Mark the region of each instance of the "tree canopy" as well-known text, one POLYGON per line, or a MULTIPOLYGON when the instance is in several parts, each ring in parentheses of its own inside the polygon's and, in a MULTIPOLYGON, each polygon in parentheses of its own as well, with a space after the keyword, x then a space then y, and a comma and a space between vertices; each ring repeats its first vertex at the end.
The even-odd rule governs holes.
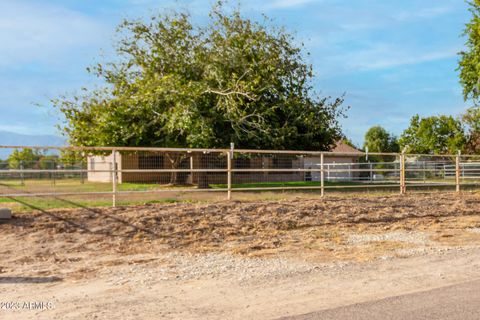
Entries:
POLYGON ((472 15, 471 21, 467 23, 463 35, 467 37, 466 44, 466 50, 459 53, 460 57, 459 64, 460 78, 460 82, 463 87, 463 91, 464 99, 467 100, 472 99, 476 104, 480 96, 480 16, 480 0, 473 0, 469 2, 470 6, 470 11, 472 15))
POLYGON ((475 106, 468 109, 462 116, 462 120, 466 127, 467 131, 467 140, 466 151, 470 153, 480 153, 480 109, 478 104, 480 96, 480 7, 480 0, 473 0, 468 2, 470 6, 469 10, 472 15, 470 22, 466 24, 464 31, 464 35, 467 39, 465 44, 467 49, 459 53, 460 57, 459 64, 460 78, 460 82, 463 88, 464 101, 471 100, 475 106))
POLYGON ((10 154, 7 160, 10 169, 55 169, 55 164, 58 160, 58 155, 48 155, 40 151, 27 148, 20 150, 16 149, 10 154))
POLYGON ((480 107, 473 107, 468 109, 462 116, 462 120, 466 128, 467 139, 466 150, 467 153, 476 154, 480 154, 480 107))
POLYGON ((109 62, 97 65, 87 70, 105 81, 105 87, 94 90, 85 90, 83 94, 74 96, 63 96, 52 101, 65 117, 64 123, 60 126, 72 145, 91 146, 150 146, 173 147, 226 147, 232 141, 239 147, 252 148, 301 149, 328 150, 342 135, 338 119, 344 115, 343 98, 320 97, 312 88, 313 70, 303 59, 303 46, 297 46, 293 36, 281 28, 271 26, 269 20, 257 22, 243 17, 238 10, 228 13, 221 2, 211 8, 209 24, 202 26, 195 25, 187 12, 176 12, 154 16, 149 21, 125 20, 119 27, 118 32, 121 37, 116 46, 117 57, 109 62))
POLYGON ((42 157, 41 153, 28 148, 20 150, 16 149, 9 155, 7 160, 10 168, 12 169, 27 168, 32 168, 36 165, 38 160, 42 157))
POLYGON ((397 139, 394 135, 388 132, 383 127, 379 126, 373 126, 366 132, 364 140, 364 148, 368 148, 369 152, 399 152, 399 147, 397 139))
POLYGON ((399 144, 402 149, 406 147, 408 152, 422 154, 454 154, 465 148, 466 140, 464 129, 461 122, 450 116, 445 115, 422 118, 418 115, 411 117, 410 125, 402 134, 399 140, 399 144))

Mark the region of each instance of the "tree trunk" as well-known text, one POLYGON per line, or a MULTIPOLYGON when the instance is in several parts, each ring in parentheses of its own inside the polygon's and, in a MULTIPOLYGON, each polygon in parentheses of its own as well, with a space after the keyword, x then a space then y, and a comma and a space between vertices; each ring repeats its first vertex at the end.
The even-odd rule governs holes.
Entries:
MULTIPOLYGON (((166 153, 166 157, 167 157, 170 163, 172 169, 179 169, 179 167, 182 161, 186 158, 184 154, 174 153, 166 153)), ((176 185, 185 184, 186 182, 186 176, 188 175, 182 172, 171 172, 170 178, 170 182, 168 182, 172 185, 176 185)))

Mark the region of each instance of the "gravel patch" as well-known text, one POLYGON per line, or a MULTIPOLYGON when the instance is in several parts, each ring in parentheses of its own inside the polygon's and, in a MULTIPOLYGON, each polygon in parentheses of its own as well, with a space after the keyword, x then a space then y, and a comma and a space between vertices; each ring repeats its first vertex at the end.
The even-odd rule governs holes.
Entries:
POLYGON ((121 269, 114 272, 116 277, 110 282, 115 285, 122 285, 129 282, 135 282, 135 280, 141 273, 142 285, 159 281, 178 280, 192 280, 210 278, 231 278, 241 282, 255 278, 266 278, 287 277, 293 275, 309 273, 314 270, 325 267, 327 265, 305 262, 293 261, 288 259, 280 258, 247 258, 226 253, 211 253, 195 254, 191 255, 182 253, 169 253, 164 258, 169 262, 165 265, 159 266, 155 268, 148 268, 140 265, 131 267, 127 269, 121 269))
POLYGON ((378 234, 353 234, 349 235, 347 242, 351 245, 363 244, 369 242, 392 241, 411 243, 419 245, 426 245, 431 243, 428 234, 420 232, 397 232, 393 232, 378 234))
POLYGON ((168 253, 164 257, 168 263, 160 265, 154 267, 145 265, 133 265, 126 268, 122 267, 108 270, 105 273, 109 275, 109 283, 115 286, 130 284, 137 284, 149 286, 160 281, 185 280, 214 279, 226 278, 239 283, 251 280, 260 280, 282 278, 309 273, 318 270, 322 270, 326 272, 340 271, 352 263, 347 262, 323 263, 312 263, 292 260, 284 258, 251 258, 224 253, 206 253, 200 254, 168 253))
POLYGON ((255 277, 266 278, 264 277, 286 276, 294 274, 310 272, 316 268, 316 264, 305 262, 293 261, 282 258, 270 258, 266 259, 256 258, 247 258, 224 253, 209 253, 205 254, 186 255, 182 254, 169 254, 172 261, 172 271, 176 274, 176 278, 187 279, 194 279, 206 277, 234 276, 240 280, 246 280, 255 277))

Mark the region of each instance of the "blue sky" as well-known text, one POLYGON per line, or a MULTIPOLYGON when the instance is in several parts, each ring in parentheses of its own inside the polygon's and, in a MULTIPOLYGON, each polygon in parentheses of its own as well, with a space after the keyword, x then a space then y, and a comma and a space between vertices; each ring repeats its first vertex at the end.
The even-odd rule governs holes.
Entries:
MULTIPOLYGON (((315 89, 323 95, 336 96, 346 93, 346 103, 351 106, 347 119, 342 120, 343 131, 358 144, 362 143, 364 133, 370 126, 379 124, 398 135, 407 127, 410 117, 417 112, 422 115, 449 114, 458 115, 469 105, 462 100, 462 90, 458 82, 457 54, 463 47, 464 39, 460 36, 469 16, 467 5, 463 0, 408 0, 396 1, 374 0, 242 0, 241 7, 246 15, 257 19, 263 12, 296 35, 297 41, 305 43, 306 48, 311 54, 306 60, 315 67, 315 89)), ((204 23, 212 0, 102 0, 17 0, 0 2, 0 130, 28 134, 59 134, 55 126, 61 118, 48 104, 48 100, 65 93, 78 91, 82 86, 91 86, 99 81, 86 73, 85 68, 99 61, 106 61, 111 57, 115 26, 124 18, 147 17, 154 13, 177 7, 187 9, 199 23, 204 23)))

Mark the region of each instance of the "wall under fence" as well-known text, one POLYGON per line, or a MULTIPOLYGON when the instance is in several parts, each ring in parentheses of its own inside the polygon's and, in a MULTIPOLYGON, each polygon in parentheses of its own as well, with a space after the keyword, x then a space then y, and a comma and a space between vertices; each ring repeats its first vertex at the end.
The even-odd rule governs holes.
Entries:
POLYGON ((117 204, 117 197, 123 195, 138 195, 177 192, 187 193, 206 192, 225 193, 225 199, 232 199, 234 192, 251 192, 289 190, 317 190, 322 196, 333 190, 352 190, 360 191, 375 189, 388 190, 404 194, 409 191, 429 187, 454 189, 459 192, 466 187, 480 186, 480 155, 430 155, 395 153, 335 152, 235 149, 233 145, 224 149, 97 147, 56 147, 0 146, 1 149, 17 150, 16 155, 0 161, 0 198, 13 197, 50 197, 74 195, 95 196, 110 196, 113 206, 117 204), (25 160, 17 154, 28 154, 25 160), (28 153, 19 151, 34 150, 28 153))

